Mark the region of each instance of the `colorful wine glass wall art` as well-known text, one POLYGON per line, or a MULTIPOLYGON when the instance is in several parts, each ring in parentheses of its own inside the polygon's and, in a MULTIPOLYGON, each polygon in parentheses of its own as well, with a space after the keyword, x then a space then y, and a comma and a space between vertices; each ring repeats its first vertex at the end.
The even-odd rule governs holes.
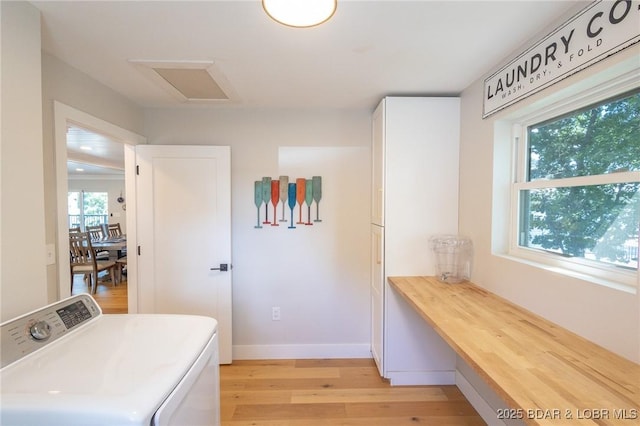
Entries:
POLYGON ((282 205, 282 216, 279 222, 287 222, 287 219, 285 217, 285 207, 287 203, 288 197, 289 185, 288 180, 289 182, 288 176, 279 176, 280 196, 280 201, 282 205))
POLYGON ((257 224, 254 228, 262 228, 262 227, 260 223, 260 208, 263 202, 262 185, 262 180, 258 181, 255 181, 254 186, 254 201, 257 208, 257 224))
POLYGON ((306 185, 305 202, 307 205, 307 222, 305 222, 305 225, 312 225, 311 218, 311 205, 313 201, 313 189, 312 182, 311 178, 306 180, 306 185))
POLYGON ((254 203, 257 210, 257 218, 256 229, 262 229, 264 224, 269 224, 274 227, 279 226, 277 214, 278 205, 282 204, 282 214, 279 222, 285 222, 289 221, 285 218, 285 211, 288 205, 290 216, 288 229, 296 229, 295 224, 313 225, 318 222, 322 222, 319 217, 319 203, 322 198, 322 178, 314 175, 311 179, 301 178, 289 179, 289 176, 279 176, 278 180, 266 177, 254 182, 254 203), (316 217, 312 222, 311 213, 313 203, 316 203, 316 217), (294 211, 298 205, 298 221, 294 223, 294 211), (264 202, 264 221, 261 222, 261 211, 264 202), (303 208, 306 203, 306 221, 303 220, 303 208), (272 209, 273 215, 272 219, 269 218, 270 204, 272 209))
POLYGON ((294 210, 296 203, 296 191, 297 191, 295 183, 289 183, 288 186, 288 203, 290 210, 290 224, 289 229, 295 229, 294 220, 293 218, 294 210))
POLYGON ((306 179, 302 178, 298 178, 296 181, 296 199, 299 206, 299 219, 297 224, 304 224, 302 217, 302 210, 306 195, 306 179))
POLYGON ((323 221, 319 218, 319 204, 322 197, 322 180, 321 176, 313 176, 312 181, 313 200, 315 201, 316 205, 316 218, 313 222, 319 222, 323 221))
POLYGON ((271 199, 271 177, 262 177, 262 187, 263 201, 265 204, 265 220, 262 224, 271 224, 268 217, 268 209, 269 203, 271 199))
POLYGON ((280 226, 277 222, 277 214, 276 210, 280 197, 279 180, 271 180, 271 200, 273 207, 273 222, 270 226, 280 226))

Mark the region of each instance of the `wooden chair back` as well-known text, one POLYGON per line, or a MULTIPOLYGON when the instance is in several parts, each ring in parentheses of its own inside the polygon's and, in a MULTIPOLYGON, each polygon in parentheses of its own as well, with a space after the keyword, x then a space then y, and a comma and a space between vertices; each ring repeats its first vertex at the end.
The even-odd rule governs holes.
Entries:
POLYGON ((72 267, 75 265, 90 265, 96 261, 91 244, 91 239, 88 232, 70 232, 69 237, 70 259, 72 267))
POLYGON ((114 223, 108 225, 108 237, 118 237, 122 235, 122 233, 120 223, 114 223))
POLYGON ((86 229, 92 241, 97 241, 105 239, 106 236, 105 236, 102 225, 96 225, 94 226, 87 226, 86 229))

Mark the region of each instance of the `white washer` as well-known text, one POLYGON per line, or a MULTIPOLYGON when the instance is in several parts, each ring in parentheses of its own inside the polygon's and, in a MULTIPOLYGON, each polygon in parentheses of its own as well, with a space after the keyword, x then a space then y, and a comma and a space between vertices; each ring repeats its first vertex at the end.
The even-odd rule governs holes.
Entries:
POLYGON ((94 299, 88 293, 71 297, 1 324, 0 424, 4 426, 40 426, 44 425, 85 426, 216 426, 220 424, 219 399, 219 375, 217 321, 204 316, 148 314, 104 315, 94 299))

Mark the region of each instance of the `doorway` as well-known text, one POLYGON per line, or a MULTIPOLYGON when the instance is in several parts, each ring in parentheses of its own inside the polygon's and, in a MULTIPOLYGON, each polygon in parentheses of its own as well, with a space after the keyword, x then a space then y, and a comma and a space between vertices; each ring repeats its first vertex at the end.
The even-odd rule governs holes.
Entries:
POLYGON ((85 129, 75 124, 68 124, 67 135, 68 229, 80 229, 84 232, 90 231, 92 238, 114 241, 112 249, 103 248, 97 251, 98 266, 103 270, 99 273, 97 282, 87 279, 92 275, 74 274, 71 279, 70 291, 72 295, 83 293, 91 293, 104 313, 128 313, 127 283, 127 252, 121 246, 126 243, 126 200, 123 143, 89 129, 85 129), (118 279, 114 280, 111 273, 116 274, 108 265, 112 265, 116 272, 118 279))
MULTIPOLYGON (((146 143, 146 138, 93 116, 61 103, 54 101, 54 126, 55 130, 57 214, 57 254, 58 276, 58 300, 71 295, 69 260, 68 235, 69 230, 68 215, 68 197, 69 185, 67 164, 69 157, 67 146, 67 131, 71 128, 79 128, 105 137, 122 145, 124 156, 124 193, 127 194, 126 219, 123 224, 126 230, 128 241, 135 241, 136 232, 135 225, 135 145, 146 143)), ((136 274, 137 268, 135 256, 128 262, 127 311, 133 313, 137 311, 136 284, 136 274)))

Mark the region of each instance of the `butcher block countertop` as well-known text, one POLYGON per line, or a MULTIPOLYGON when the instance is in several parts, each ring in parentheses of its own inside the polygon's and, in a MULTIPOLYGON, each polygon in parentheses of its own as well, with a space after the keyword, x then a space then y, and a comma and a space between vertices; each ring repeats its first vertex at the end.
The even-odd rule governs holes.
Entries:
POLYGON ((518 418, 530 425, 640 425, 640 365, 619 356, 470 282, 455 284, 440 283, 435 277, 389 277, 389 283, 489 385, 510 406, 510 410, 498 410, 495 417, 505 420, 518 418))

